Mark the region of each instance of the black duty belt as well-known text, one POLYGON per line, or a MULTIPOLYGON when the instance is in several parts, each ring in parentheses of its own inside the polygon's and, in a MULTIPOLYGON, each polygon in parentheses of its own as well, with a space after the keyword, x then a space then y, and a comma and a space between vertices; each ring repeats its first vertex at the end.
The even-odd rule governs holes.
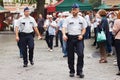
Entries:
POLYGON ((34 35, 34 32, 29 33, 19 32, 19 36, 25 36, 34 35))
POLYGON ((68 38, 71 39, 78 39, 78 36, 80 35, 68 35, 68 38))

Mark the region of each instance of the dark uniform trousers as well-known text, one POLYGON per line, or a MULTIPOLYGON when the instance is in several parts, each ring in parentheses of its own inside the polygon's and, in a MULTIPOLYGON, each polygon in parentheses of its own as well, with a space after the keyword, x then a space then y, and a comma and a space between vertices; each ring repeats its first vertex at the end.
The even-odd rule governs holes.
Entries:
POLYGON ((46 31, 46 34, 45 39, 47 44, 50 49, 53 49, 53 41, 54 35, 49 35, 48 31, 46 31))
POLYGON ((62 32, 63 31, 59 30, 58 31, 56 34, 55 39, 56 39, 55 43, 56 45, 54 46, 58 46, 58 40, 60 39, 61 46, 63 46, 63 41, 62 32))
POLYGON ((83 61, 84 57, 84 52, 83 54, 84 50, 84 44, 83 40, 78 40, 78 35, 73 35, 75 36, 71 35, 68 35, 67 47, 68 55, 68 64, 70 71, 70 73, 75 73, 74 64, 74 57, 76 52, 78 57, 77 60, 77 74, 79 74, 81 72, 83 72, 84 59, 83 61))
POLYGON ((28 62, 27 52, 29 52, 29 60, 32 61, 33 61, 33 57, 34 45, 34 38, 33 33, 24 33, 20 32, 19 35, 22 48, 21 48, 23 52, 22 52, 23 54, 23 58, 24 64, 27 64, 28 62), (27 51, 27 49, 28 49, 28 50, 27 51))

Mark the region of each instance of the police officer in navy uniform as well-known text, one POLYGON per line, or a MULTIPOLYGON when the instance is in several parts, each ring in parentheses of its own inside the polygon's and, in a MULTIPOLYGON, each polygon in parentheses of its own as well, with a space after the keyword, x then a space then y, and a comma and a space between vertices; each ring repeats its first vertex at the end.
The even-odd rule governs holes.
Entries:
POLYGON ((37 27, 37 24, 34 18, 30 16, 30 11, 28 7, 27 6, 24 10, 24 16, 19 18, 17 22, 15 30, 16 34, 16 41, 20 41, 22 47, 21 47, 23 55, 23 63, 24 63, 23 67, 27 67, 28 63, 28 59, 27 52, 29 52, 29 60, 32 66, 34 64, 33 60, 34 48, 34 31, 37 33, 38 37, 38 39, 41 39, 41 37, 37 27))
POLYGON ((76 70, 77 74, 80 78, 84 78, 83 70, 84 60, 84 48, 83 37, 86 31, 87 24, 84 18, 78 15, 79 10, 79 6, 76 2, 74 5, 73 3, 72 10, 72 15, 66 18, 65 22, 63 24, 63 30, 62 28, 63 35, 63 39, 68 42, 67 43, 68 59, 68 66, 70 71, 69 74, 70 72, 70 77, 74 77, 75 72, 74 65, 74 55, 75 55, 74 53, 76 52, 78 57, 77 60, 77 65, 76 69, 77 68, 76 70), (66 30, 68 33, 68 35, 66 35, 66 30))

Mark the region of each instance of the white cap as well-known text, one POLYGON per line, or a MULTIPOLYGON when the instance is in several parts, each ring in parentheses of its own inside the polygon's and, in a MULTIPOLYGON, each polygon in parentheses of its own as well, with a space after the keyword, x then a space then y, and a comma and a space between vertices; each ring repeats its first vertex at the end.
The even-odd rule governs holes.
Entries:
POLYGON ((63 12, 62 15, 67 16, 71 15, 70 14, 69 12, 63 12))
POLYGON ((78 15, 82 16, 82 14, 83 13, 79 12, 78 15))
POLYGON ((19 16, 24 16, 24 14, 25 13, 21 12, 20 11, 19 16))
POLYGON ((58 16, 62 16, 62 13, 58 13, 58 16))
POLYGON ((54 16, 50 15, 47 17, 51 18, 54 16))

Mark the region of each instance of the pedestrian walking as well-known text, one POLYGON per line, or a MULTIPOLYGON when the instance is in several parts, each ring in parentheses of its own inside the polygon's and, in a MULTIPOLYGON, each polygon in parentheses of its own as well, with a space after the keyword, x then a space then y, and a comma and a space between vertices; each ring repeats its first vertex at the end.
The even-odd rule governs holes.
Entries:
MULTIPOLYGON (((62 30, 63 20, 62 15, 64 14, 60 13, 59 12, 59 16, 60 16, 58 21, 57 22, 57 27, 58 29, 56 35, 58 35, 58 40, 60 40, 61 46, 62 47, 63 47, 63 43, 62 30)), ((58 42, 57 40, 57 44, 58 46, 58 42)), ((57 17, 57 19, 58 19, 58 18, 57 17)))
POLYGON ((87 23, 87 26, 85 35, 85 39, 90 39, 91 37, 91 25, 90 16, 90 12, 88 10, 86 13, 85 19, 87 23))
MULTIPOLYGON (((99 63, 107 63, 107 56, 106 51, 107 43, 111 42, 109 41, 110 39, 109 30, 109 26, 108 21, 106 17, 107 14, 105 10, 101 10, 99 11, 98 12, 98 13, 101 17, 101 21, 98 27, 97 28, 97 33, 101 32, 102 30, 105 34, 106 38, 107 39, 99 42, 98 42, 100 49, 100 58, 99 63)), ((98 35, 97 34, 97 36, 98 36, 98 35)))
POLYGON ((94 43, 93 42, 92 46, 96 46, 97 45, 96 49, 100 48, 99 47, 98 43, 97 42, 97 28, 99 25, 101 21, 101 18, 99 14, 98 13, 95 15, 94 24, 94 38, 95 36, 94 43))
MULTIPOLYGON (((19 49, 20 57, 21 58, 23 58, 23 55, 21 47, 22 48, 20 41, 17 41, 17 45, 19 49)), ((15 18, 13 22, 14 28, 14 32, 15 30, 15 29, 17 22, 20 17, 22 17, 22 14, 19 14, 16 19, 15 18)))
POLYGON ((119 72, 115 75, 120 75, 120 10, 117 15, 117 18, 114 23, 113 27, 113 31, 115 39, 115 46, 117 59, 118 71, 119 72))
MULTIPOLYGON (((64 58, 67 57, 67 42, 63 40, 63 33, 62 36, 62 43, 63 41, 62 52, 65 54, 63 56, 64 58)), ((62 15, 61 25, 62 24, 61 26, 63 27, 63 24, 65 20, 69 15, 67 15, 71 13, 63 12, 62 15)), ((67 36, 67 32, 66 30, 66 34, 67 36)))
POLYGON ((38 30, 37 25, 37 24, 34 18, 30 16, 30 11, 28 7, 27 7, 25 8, 24 9, 24 16, 18 19, 15 30, 16 34, 16 40, 17 42, 20 41, 22 47, 21 48, 23 55, 23 65, 24 63, 23 67, 27 67, 28 65, 28 60, 27 51, 29 54, 29 60, 31 65, 34 65, 33 59, 34 49, 34 31, 37 33, 38 37, 39 40, 41 37, 38 30))
POLYGON ((43 38, 43 34, 45 30, 44 29, 43 24, 44 26, 44 19, 42 15, 43 14, 39 14, 39 17, 37 23, 38 21, 38 29, 40 33, 42 38, 43 38))
MULTIPOLYGON (((58 28, 56 28, 55 43, 54 47, 58 47, 59 45, 58 44, 60 43, 58 42, 60 38, 61 47, 62 46, 61 33, 59 30, 59 24, 61 20, 62 16, 62 13, 59 13, 58 16, 55 21, 56 21, 56 22, 58 26, 58 28)), ((53 18, 53 20, 54 20, 54 19, 53 18)))
POLYGON ((73 3, 71 14, 72 12, 72 15, 66 18, 65 22, 63 24, 63 28, 62 30, 63 34, 63 38, 66 42, 67 40, 67 45, 68 61, 68 65, 70 72, 69 71, 70 75, 68 76, 73 77, 74 77, 75 72, 74 65, 74 58, 75 60, 74 56, 76 51, 78 57, 77 60, 77 67, 75 68, 77 68, 76 72, 77 70, 77 74, 80 78, 84 78, 83 70, 84 62, 84 46, 83 37, 86 31, 87 24, 84 18, 78 15, 79 11, 79 6, 76 2, 74 5, 73 3), (68 34, 67 36, 66 34, 66 30, 68 34))
POLYGON ((45 39, 48 46, 48 51, 51 51, 49 52, 53 51, 53 39, 55 35, 55 30, 57 26, 56 22, 54 21, 53 20, 53 16, 51 15, 49 15, 48 21, 45 22, 44 27, 45 29, 46 27, 46 34, 45 39))

